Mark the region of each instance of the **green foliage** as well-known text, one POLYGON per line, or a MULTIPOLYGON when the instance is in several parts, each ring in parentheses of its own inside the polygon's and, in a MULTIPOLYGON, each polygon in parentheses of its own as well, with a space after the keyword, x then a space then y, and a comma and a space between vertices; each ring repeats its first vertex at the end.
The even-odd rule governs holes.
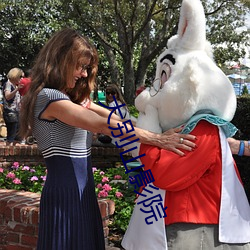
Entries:
POLYGON ((248 89, 246 85, 243 86, 242 95, 246 95, 249 94, 248 91, 248 89))
POLYGON ((64 15, 61 15, 61 7, 60 0, 55 0, 51 2, 47 1, 6 1, 6 4, 0 5, 0 27, 1 25, 0 34, 0 74, 3 75, 7 74, 10 69, 14 67, 19 67, 23 69, 27 69, 31 67, 37 54, 43 45, 51 35, 53 33, 65 25, 73 25, 70 21, 64 19, 64 15))
POLYGON ((237 107, 236 112, 232 121, 232 122, 239 130, 237 134, 236 133, 236 138, 239 139, 245 138, 246 139, 250 138, 250 128, 249 130, 250 124, 250 95, 244 95, 237 97, 237 107))
MULTIPOLYGON (((250 140, 250 95, 246 94, 248 95, 243 95, 237 98, 237 107, 235 115, 232 121, 233 124, 239 129, 234 138, 242 140, 250 140)), ((236 162, 246 191, 250 203, 250 168, 249 169, 250 163, 250 157, 244 156, 241 157, 237 155, 233 155, 236 162)))
POLYGON ((95 182, 96 186, 96 193, 99 198, 109 198, 115 202, 115 211, 114 215, 112 219, 112 223, 108 226, 112 229, 118 232, 123 233, 126 231, 130 218, 132 214, 135 203, 136 196, 132 188, 128 186, 128 176, 125 172, 125 168, 122 166, 115 168, 109 168, 104 171, 98 169, 93 169, 95 182))
POLYGON ((228 1, 226 5, 222 4, 220 9, 214 13, 213 11, 218 3, 209 4, 207 9, 208 13, 206 17, 208 26, 207 38, 212 44, 214 49, 214 53, 215 61, 219 64, 223 64, 227 61, 237 61, 245 56, 245 49, 241 46, 239 46, 239 43, 247 45, 249 44, 248 36, 246 31, 238 32, 239 28, 244 26, 244 22, 245 18, 246 10, 243 5, 234 1, 228 1), (225 15, 221 12, 228 13, 230 10, 230 14, 225 15), (240 18, 235 18, 236 15, 240 18), (211 16, 210 12, 213 13, 211 16), (237 6, 237 8, 234 7, 237 6))
POLYGON ((246 7, 250 9, 250 1, 248 0, 241 0, 241 1, 246 7))
POLYGON ((45 167, 40 165, 32 167, 20 165, 19 164, 18 162, 14 162, 10 169, 6 169, 0 168, 0 186, 1 188, 10 189, 20 190, 40 193, 42 190, 46 176, 46 169, 45 167))
MULTIPOLYGON (((177 30, 181 0, 153 0, 129 1, 125 0, 111 1, 91 0, 87 1, 71 0, 38 1, 32 0, 11 1, 6 0, 0 3, 0 44, 0 74, 4 75, 13 67, 30 68, 36 56, 40 49, 52 33, 65 26, 69 26, 79 30, 92 40, 100 53, 100 61, 98 81, 120 83, 120 79, 123 79, 124 93, 127 103, 133 104, 135 88, 145 83, 149 84, 154 77, 155 69, 154 61, 167 44, 168 39, 175 34, 177 30)), ((222 65, 227 60, 238 60, 245 53, 238 44, 250 42, 246 32, 239 33, 237 29, 243 26, 245 14, 249 5, 247 0, 231 0, 227 1, 223 0, 208 1, 202 0, 205 9, 207 21, 207 37, 214 47, 214 53, 216 62, 222 65)))
MULTIPOLYGON (((67 14, 70 16, 74 15, 75 21, 81 19, 81 23, 93 33, 95 38, 101 46, 108 46, 110 50, 104 52, 111 65, 110 70, 114 70, 119 68, 120 75, 123 75, 124 95, 127 103, 133 104, 135 85, 139 86, 149 79, 149 83, 154 76, 155 70, 155 64, 151 64, 152 62, 166 46, 168 40, 172 35, 176 34, 178 23, 181 0, 135 1, 126 1, 122 0, 116 1, 89 1, 89 4, 83 3, 73 0, 73 13, 67 14), (109 57, 111 49, 113 51, 112 57, 109 57)), ((215 52, 214 53, 216 62, 222 65, 225 61, 232 60, 237 60, 244 55, 245 51, 240 48, 239 44, 248 41, 246 33, 241 33, 237 32, 237 28, 242 27, 244 23, 244 16, 246 10, 240 1, 230 1, 218 0, 210 2, 202 1, 206 12, 207 24, 207 36, 209 41, 213 44, 215 52)))
MULTIPOLYGON (((93 168, 93 172, 95 184, 95 189, 97 197, 101 199, 103 198, 113 200, 115 203, 115 212, 112 218, 111 217, 112 222, 109 227, 121 233, 125 232, 132 214, 133 209, 135 202, 136 196, 134 192, 133 188, 128 186, 128 176, 125 172, 125 168, 122 166, 115 168, 109 168, 104 171, 100 169, 93 168)), ((31 167, 27 166, 19 165, 19 162, 14 162, 12 166, 8 169, 0 168, 0 187, 6 189, 10 189, 28 191, 32 192, 41 193, 46 177, 46 168, 40 165, 31 167)))
POLYGON ((134 105, 132 105, 128 104, 127 106, 129 110, 130 114, 131 115, 136 118, 138 118, 139 112, 134 105))

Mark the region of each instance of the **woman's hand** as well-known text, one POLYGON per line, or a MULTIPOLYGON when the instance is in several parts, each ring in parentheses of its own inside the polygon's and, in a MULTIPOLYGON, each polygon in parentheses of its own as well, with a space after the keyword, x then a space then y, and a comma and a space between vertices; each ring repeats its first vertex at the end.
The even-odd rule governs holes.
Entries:
POLYGON ((159 147, 160 147, 173 152, 181 156, 183 156, 186 154, 180 150, 193 151, 196 146, 196 145, 193 141, 197 140, 195 139, 197 138, 193 135, 189 134, 180 134, 181 130, 182 132, 183 127, 178 127, 180 128, 173 128, 168 130, 161 135, 159 142, 159 147))

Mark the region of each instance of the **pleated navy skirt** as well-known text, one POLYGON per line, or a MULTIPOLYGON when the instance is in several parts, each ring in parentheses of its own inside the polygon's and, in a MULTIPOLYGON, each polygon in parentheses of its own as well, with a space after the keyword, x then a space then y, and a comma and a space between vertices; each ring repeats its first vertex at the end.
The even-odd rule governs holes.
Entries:
POLYGON ((76 158, 61 156, 53 156, 45 159, 48 172, 46 182, 42 192, 40 206, 40 212, 39 231, 37 249, 40 250, 104 250, 105 248, 102 221, 95 193, 95 188, 91 164, 91 157, 81 158, 76 158))

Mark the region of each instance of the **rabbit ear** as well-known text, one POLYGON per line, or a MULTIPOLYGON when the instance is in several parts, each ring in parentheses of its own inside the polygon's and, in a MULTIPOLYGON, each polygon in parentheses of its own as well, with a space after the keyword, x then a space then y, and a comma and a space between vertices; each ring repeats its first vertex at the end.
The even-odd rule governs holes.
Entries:
POLYGON ((204 10, 200 0, 183 0, 181 8, 179 23, 178 28, 178 36, 179 40, 178 45, 183 48, 185 49, 198 50, 203 50, 205 49, 206 39, 206 24, 204 10))

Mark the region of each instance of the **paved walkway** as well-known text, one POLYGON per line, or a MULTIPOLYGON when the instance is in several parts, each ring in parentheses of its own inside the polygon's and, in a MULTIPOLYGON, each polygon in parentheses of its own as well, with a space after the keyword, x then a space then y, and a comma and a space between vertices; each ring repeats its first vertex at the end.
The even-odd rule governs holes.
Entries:
POLYGON ((114 247, 110 246, 108 246, 107 245, 106 250, 121 250, 121 248, 114 247))

